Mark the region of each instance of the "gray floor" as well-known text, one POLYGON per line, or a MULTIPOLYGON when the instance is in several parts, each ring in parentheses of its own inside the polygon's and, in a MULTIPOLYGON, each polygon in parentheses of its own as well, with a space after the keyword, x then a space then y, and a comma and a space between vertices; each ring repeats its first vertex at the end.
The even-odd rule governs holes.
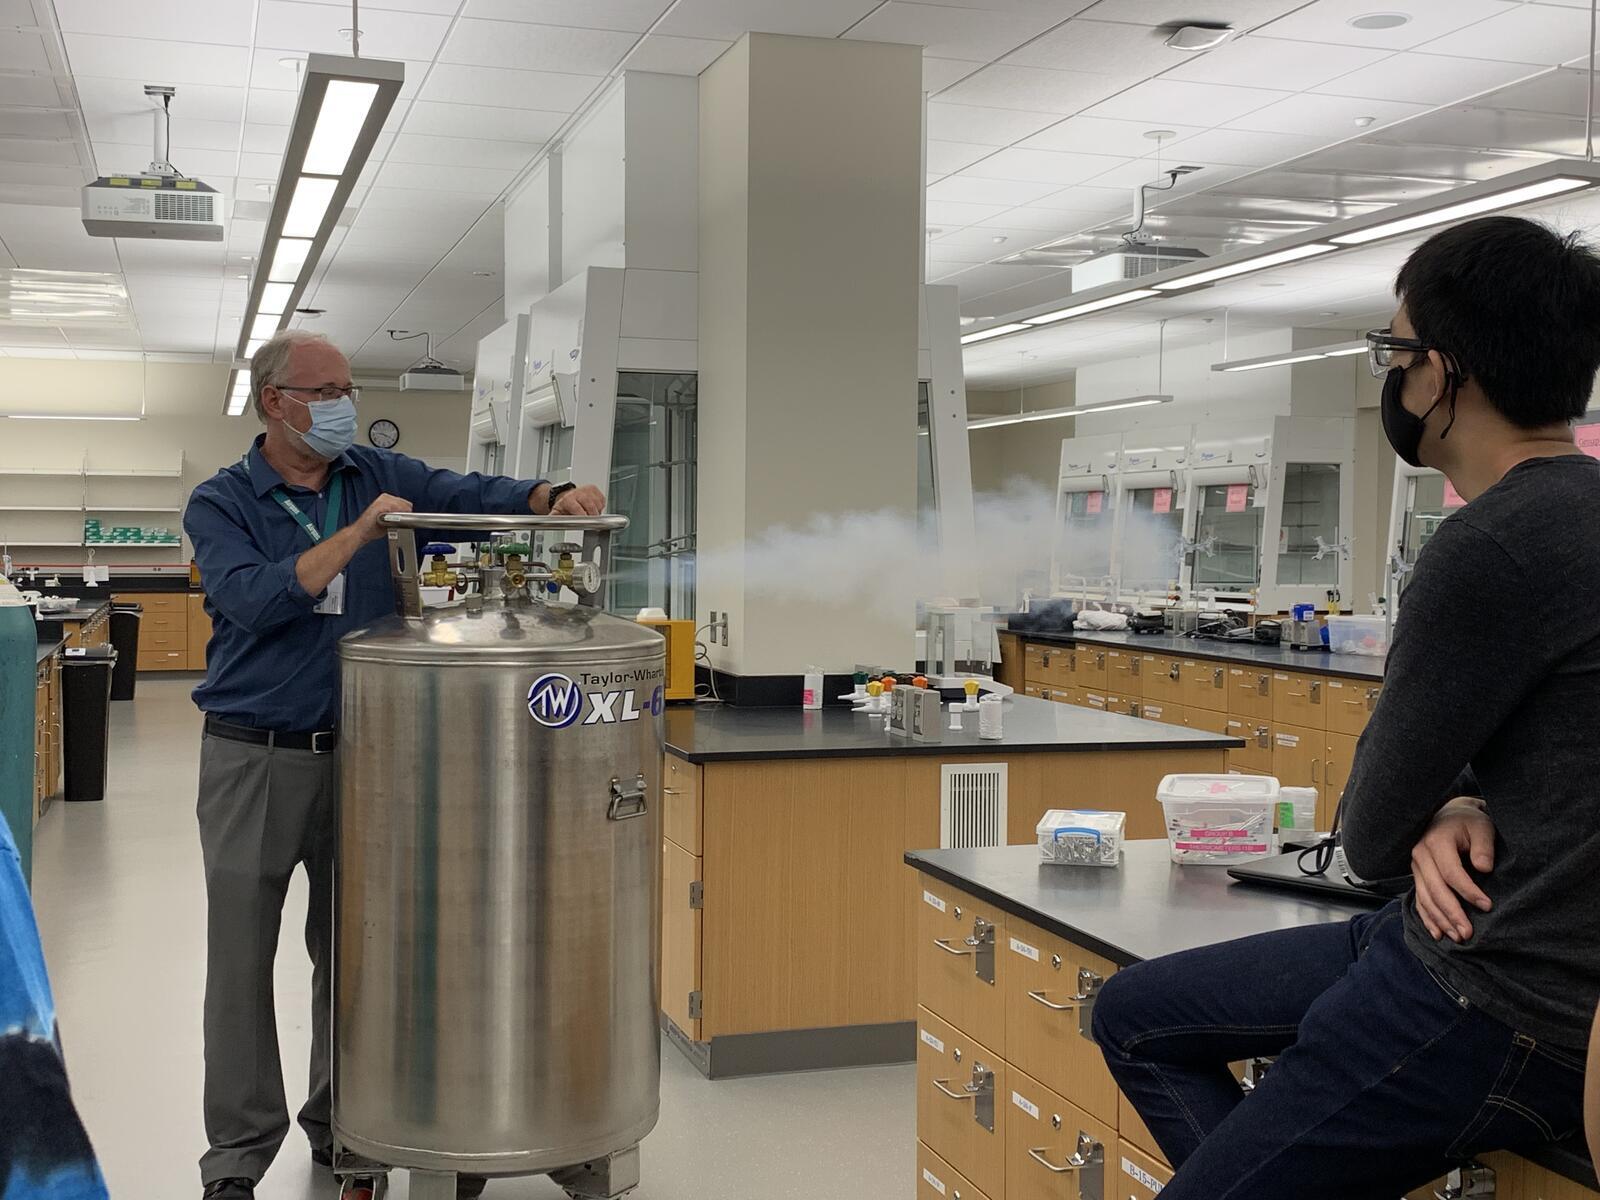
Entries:
MULTIPOLYGON (((104 804, 54 807, 37 829, 35 895, 77 1102, 117 1200, 199 1196, 196 1160, 204 1145, 200 1106, 204 928, 203 887, 193 812, 200 719, 187 698, 193 679, 145 676, 134 702, 114 705, 111 788, 104 804)), ((661 1122, 644 1144, 642 1200, 760 1200, 912 1197, 914 1190, 914 1070, 910 1066, 707 1082, 669 1048, 664 1052, 661 1122)), ((309 1012, 309 971, 298 933, 304 910, 303 876, 289 896, 277 973, 277 996, 291 1113, 303 1099, 309 1012)), ((294 1132, 257 1194, 263 1200, 334 1197, 331 1179, 312 1170, 303 1140, 294 1132)), ((493 1183, 488 1197, 548 1200, 561 1194, 544 1180, 516 1180, 493 1183)), ((406 1195, 398 1175, 394 1196, 406 1195)))

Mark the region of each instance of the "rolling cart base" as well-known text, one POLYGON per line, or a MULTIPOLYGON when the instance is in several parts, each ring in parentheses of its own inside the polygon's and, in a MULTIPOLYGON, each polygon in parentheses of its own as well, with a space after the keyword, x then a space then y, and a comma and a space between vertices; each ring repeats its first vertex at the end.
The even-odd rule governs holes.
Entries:
MULTIPOLYGON (((574 1200, 618 1200, 638 1187, 640 1180, 639 1146, 635 1145, 598 1159, 548 1172, 549 1177, 574 1200)), ((340 1200, 382 1200, 387 1192, 387 1175, 394 1167, 373 1162, 340 1147, 336 1149, 334 1170, 340 1181, 340 1200)), ((410 1200, 456 1200, 458 1176, 456 1172, 409 1169, 410 1200)))

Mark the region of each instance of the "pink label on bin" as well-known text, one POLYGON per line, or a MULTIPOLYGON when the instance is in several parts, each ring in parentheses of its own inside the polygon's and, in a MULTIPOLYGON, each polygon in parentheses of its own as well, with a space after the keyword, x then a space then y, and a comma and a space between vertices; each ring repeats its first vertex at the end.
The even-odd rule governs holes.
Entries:
POLYGON ((1265 843, 1247 842, 1175 841, 1172 848, 1181 851, 1193 851, 1209 853, 1267 853, 1268 847, 1265 843))
POLYGON ((1091 515, 1099 514, 1103 511, 1104 493, 1100 491, 1095 491, 1086 494, 1086 512, 1091 515))
POLYGON ((1153 512, 1157 514, 1167 514, 1172 511, 1173 489, 1169 488, 1159 488, 1154 490, 1153 501, 1153 512))
POLYGON ((1186 836, 1197 839, 1217 839, 1244 838, 1250 836, 1250 831, 1245 829, 1228 829, 1194 828, 1187 831, 1186 836))
POLYGON ((1226 500, 1226 511, 1230 513, 1240 513, 1246 510, 1249 497, 1249 488, 1247 484, 1228 485, 1226 500))

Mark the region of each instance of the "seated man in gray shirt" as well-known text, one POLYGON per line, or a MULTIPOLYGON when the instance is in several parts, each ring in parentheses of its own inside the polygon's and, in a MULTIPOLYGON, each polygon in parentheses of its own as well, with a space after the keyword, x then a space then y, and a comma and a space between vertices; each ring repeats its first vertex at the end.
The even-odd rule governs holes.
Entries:
POLYGON ((1368 334, 1373 372, 1384 378, 1382 425, 1401 459, 1443 471, 1468 504, 1443 522, 1420 557, 1400 610, 1380 703, 1359 745, 1341 806, 1342 840, 1352 869, 1368 880, 1415 874, 1416 887, 1405 899, 1353 920, 1234 941, 1137 965, 1112 977, 1094 1008, 1094 1032, 1112 1072, 1177 1170, 1162 1200, 1391 1200, 1477 1152, 1527 1149, 1580 1128, 1584 1048, 1600 990, 1600 462, 1578 451, 1571 424, 1585 413, 1600 365, 1600 258, 1582 242, 1521 218, 1496 215, 1431 236, 1400 269, 1392 328, 1368 334), (1247 1100, 1227 1068, 1229 1061, 1276 1054, 1279 1060, 1247 1100))

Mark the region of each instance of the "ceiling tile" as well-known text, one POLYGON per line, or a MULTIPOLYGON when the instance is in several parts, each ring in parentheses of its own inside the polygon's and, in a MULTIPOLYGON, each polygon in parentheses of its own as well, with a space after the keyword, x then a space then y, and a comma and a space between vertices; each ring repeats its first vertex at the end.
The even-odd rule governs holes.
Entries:
MULTIPOLYGON (((646 31, 661 14, 671 7, 671 0, 467 0, 463 15, 472 18, 527 21, 535 23, 639 32, 646 31)), ((453 10, 456 0, 439 0, 451 4, 453 10)))
MULTIPOLYGON (((135 106, 135 111, 115 114, 85 115, 90 139, 95 142, 146 143, 145 159, 149 157, 148 145, 156 129, 162 129, 163 143, 167 133, 157 114, 161 111, 146 104, 135 106)), ((240 139, 240 127, 238 122, 189 119, 180 116, 171 122, 171 145, 174 156, 184 150, 204 150, 237 151, 240 139)))
POLYGON ((1584 55, 1588 44, 1589 14, 1581 9, 1543 5, 1522 4, 1505 6, 1499 15, 1427 43, 1426 49, 1432 53, 1548 65, 1571 62, 1584 55))
POLYGON ((481 167, 520 171, 540 149, 540 145, 503 141, 404 133, 395 138, 386 158, 386 163, 423 164, 457 167, 481 167))
MULTIPOLYGON (((83 165, 80 161, 78 147, 70 141, 0 137, 0 162, 12 164, 44 164, 71 168, 80 172, 83 165)), ((979 152, 987 152, 985 148, 979 147, 979 152)))
POLYGON ((1080 72, 996 64, 988 66, 942 93, 941 101, 996 108, 1065 114, 1075 113, 1117 92, 1122 85, 1110 77, 1080 72))
POLYGON ((411 105, 403 127, 404 133, 451 137, 470 137, 541 145, 549 139, 568 118, 569 114, 462 104, 445 104, 418 100, 411 105))
POLYGON ((379 186, 372 188, 361 205, 355 224, 364 227, 374 226, 401 231, 423 224, 436 223, 454 224, 463 229, 469 227, 483 212, 488 202, 479 194, 426 190, 405 186, 401 187, 379 186))
POLYGON ((935 176, 941 176, 958 171, 993 152, 993 148, 976 144, 930 140, 926 146, 926 165, 928 173, 935 176))
POLYGON ((1306 5, 1306 0, 1100 0, 1081 14, 1089 19, 1127 22, 1151 26, 1187 23, 1227 23, 1240 30, 1247 30, 1306 5))
POLYGON ((864 40, 920 44, 934 57, 996 59, 1058 23, 1061 17, 1051 10, 995 11, 948 7, 897 0, 889 0, 854 27, 847 36, 864 40))
POLYGON ((945 231, 966 226, 988 218, 993 218, 1007 211, 1012 206, 1007 204, 979 204, 931 199, 926 204, 926 223, 928 227, 945 231))
POLYGON ((188 0, 142 0, 132 4, 116 0, 54 0, 62 32, 145 38, 236 46, 246 45, 251 41, 253 10, 252 0, 209 0, 201 5, 188 0))
MULTIPOLYGON (((362 9, 389 10, 449 16, 454 16, 461 4, 461 0, 360 0, 362 9)), ((348 0, 307 0, 322 5, 342 8, 347 11, 350 7, 348 0)), ((537 0, 526 0, 531 4, 537 0)))
POLYGON ((1355 71, 1310 89, 1319 93, 1374 99, 1384 99, 1428 105, 1450 104, 1517 81, 1543 69, 1529 64, 1511 63, 1411 52, 1404 52, 1371 67, 1355 71))
POLYGON ((1501 148, 1559 156, 1579 156, 1583 153, 1584 132, 1583 119, 1552 114, 1508 111, 1473 106, 1441 109, 1406 123, 1402 128, 1407 139, 1424 143, 1470 147, 1501 148))
MULTIPOLYGON (((0 160, 0 185, 19 184, 50 187, 81 187, 85 180, 85 173, 82 167, 75 164, 45 163, 30 161, 0 160)), ((0 228, 0 236, 5 232, 0 228)))
POLYGON ((60 104, 61 98, 54 79, 46 76, 0 74, 0 108, 50 108, 60 104))
POLYGON ((29 30, 0 29, 0 68, 8 71, 38 73, 50 73, 53 69, 45 38, 42 33, 29 30))
POLYGON ((572 75, 605 75, 615 68, 638 39, 634 33, 489 20, 464 20, 457 23, 440 54, 440 61, 480 67, 503 67, 523 70, 556 71, 572 75))
MULTIPOLYGON (((79 74, 74 80, 84 114, 89 118, 137 115, 145 124, 138 137, 146 140, 150 137, 151 114, 157 107, 143 93, 142 84, 133 80, 100 78, 79 74)), ((183 126, 190 121, 214 122, 237 125, 243 116, 247 91, 242 87, 231 86, 223 87, 189 84, 179 86, 172 104, 174 135, 176 141, 183 126)))
POLYGON ((933 56, 925 55, 923 61, 923 91, 931 93, 937 93, 967 77, 984 66, 983 62, 970 60, 938 58, 933 56))
MULTIPOLYGON (((1179 177, 1176 186, 1147 194, 1147 201, 1153 205, 1172 200, 1189 192, 1216 187, 1249 173, 1254 168, 1201 162, 1190 156, 1181 156, 1185 164, 1201 166, 1201 171, 1179 177)), ((1129 189, 1147 183, 1165 183, 1167 176, 1157 173, 1157 165, 1152 158, 1126 161, 1094 177, 1089 182, 1098 187, 1124 187, 1129 189)))
POLYGON ((1268 37, 1258 34, 1233 40, 1166 73, 1163 78, 1203 83, 1230 83, 1247 79, 1252 86, 1302 91, 1346 73, 1368 67, 1390 56, 1391 51, 1366 47, 1319 44, 1268 37))
POLYGON ((1191 62, 1194 56, 1165 45, 1166 31, 1141 24, 1078 18, 1065 23, 1006 56, 1006 63, 1044 68, 1081 70, 1124 78, 1146 78, 1171 67, 1191 62))
POLYGON ((1327 138, 1295 134, 1286 134, 1218 128, 1198 133, 1177 143, 1170 155, 1170 161, 1176 163, 1192 156, 1202 161, 1222 164, 1259 167, 1286 161, 1310 152, 1326 144, 1327 138))
POLYGON ((36 139, 56 141, 72 141, 76 135, 79 126, 73 116, 65 112, 55 111, 28 111, 13 110, 6 113, 6 134, 17 138, 36 139))
POLYGON ((997 146, 1011 145, 1060 119, 1056 116, 950 103, 940 100, 927 103, 927 136, 938 140, 997 146))
POLYGON ((1222 124, 1288 97, 1290 92, 1213 84, 1189 83, 1161 78, 1142 83, 1094 107, 1088 115, 1105 118, 1152 122, 1155 126, 1180 117, 1190 124, 1222 124))
POLYGON ((1104 219, 1104 213, 1071 211, 1033 206, 1019 206, 1007 210, 996 216, 977 222, 978 227, 998 226, 1004 229, 1017 229, 1054 237, 1075 233, 1101 223, 1104 219))
POLYGON ((1129 211, 1131 207, 1130 193, 1127 189, 1098 187, 1091 185, 1077 185, 1053 193, 1034 203, 1034 207, 1044 209, 1059 209, 1074 212, 1100 213, 1109 214, 1129 211))
MULTIPOLYGON (((1124 158, 1101 155, 1063 153, 1013 147, 997 151, 963 173, 966 177, 1014 180, 1054 184, 1058 187, 1084 182, 1127 162, 1124 158)), ((1143 168, 1148 174, 1152 166, 1143 168)))
MULTIPOLYGON (((328 5, 284 0, 261 0, 255 42, 260 45, 295 47, 303 52, 349 55, 351 45, 337 32, 351 24, 347 10, 328 5)), ((408 60, 431 60, 437 53, 451 22, 448 16, 367 9, 361 13, 361 52, 369 57, 408 60)))
POLYGON ((1515 5, 1516 0, 1449 0, 1443 3, 1411 4, 1397 7, 1411 19, 1406 23, 1390 29, 1374 30, 1358 29, 1349 23, 1356 18, 1386 7, 1371 0, 1319 0, 1270 24, 1263 32, 1274 38, 1292 38, 1322 44, 1337 44, 1396 50, 1415 48, 1430 40, 1504 12, 1515 5))
MULTIPOLYGON (((292 98, 299 88, 299 76, 295 70, 284 64, 285 60, 305 60, 306 51, 281 48, 258 44, 254 52, 249 75, 249 86, 253 92, 257 89, 286 93, 292 98)), ((403 101, 416 95, 423 79, 428 75, 430 62, 403 59, 404 77, 398 96, 403 101)), ((289 124, 292 119, 292 106, 291 117, 279 123, 289 124)))
POLYGON ((1426 106, 1383 100, 1357 99, 1308 93, 1302 93, 1230 121, 1230 127, 1280 133, 1322 136, 1334 140, 1380 129, 1393 123, 1426 112, 1426 106), (1356 119, 1376 118, 1370 126, 1356 126, 1356 119))
POLYGON ((1028 148, 1076 153, 1105 154, 1126 158, 1155 154, 1159 149, 1164 154, 1187 139, 1203 131, 1202 127, 1189 125, 1166 126, 1176 137, 1159 141, 1144 136, 1153 128, 1149 122, 1112 120, 1085 116, 1077 116, 1054 125, 1024 140, 1023 145, 1028 148))
POLYGON ((250 88, 246 93, 246 112, 248 121, 261 126, 274 126, 286 128, 292 124, 298 98, 293 91, 258 88, 250 88))
POLYGON ((575 111, 602 82, 594 76, 540 71, 526 71, 440 63, 435 65, 419 95, 420 99, 439 102, 496 105, 565 112, 575 111))
MULTIPOLYGON (((1579 118, 1585 113, 1588 96, 1588 74, 1586 70, 1569 68, 1545 69, 1523 66, 1521 70, 1534 72, 1521 81, 1503 88, 1488 97, 1481 97, 1475 102, 1489 107, 1565 114, 1579 118)), ((1477 60, 1456 60, 1466 62, 1477 60)))
POLYGON ((947 177, 927 189, 928 202, 943 201, 981 205, 1014 205, 1031 203, 1056 190, 1055 185, 1011 180, 976 178, 960 175, 947 177))
POLYGON ((697 76, 728 49, 733 43, 714 40, 670 37, 652 35, 643 39, 623 63, 626 69, 671 74, 697 76))
POLYGON ((203 84, 221 87, 236 86, 245 75, 249 65, 249 51, 242 46, 206 45, 194 43, 80 33, 64 34, 68 57, 74 75, 175 84, 203 84))
POLYGON ((877 6, 877 0, 809 0, 798 4, 790 0, 679 0, 666 14, 656 30, 665 35, 724 40, 735 40, 747 32, 757 32, 831 38, 838 37, 877 6))

